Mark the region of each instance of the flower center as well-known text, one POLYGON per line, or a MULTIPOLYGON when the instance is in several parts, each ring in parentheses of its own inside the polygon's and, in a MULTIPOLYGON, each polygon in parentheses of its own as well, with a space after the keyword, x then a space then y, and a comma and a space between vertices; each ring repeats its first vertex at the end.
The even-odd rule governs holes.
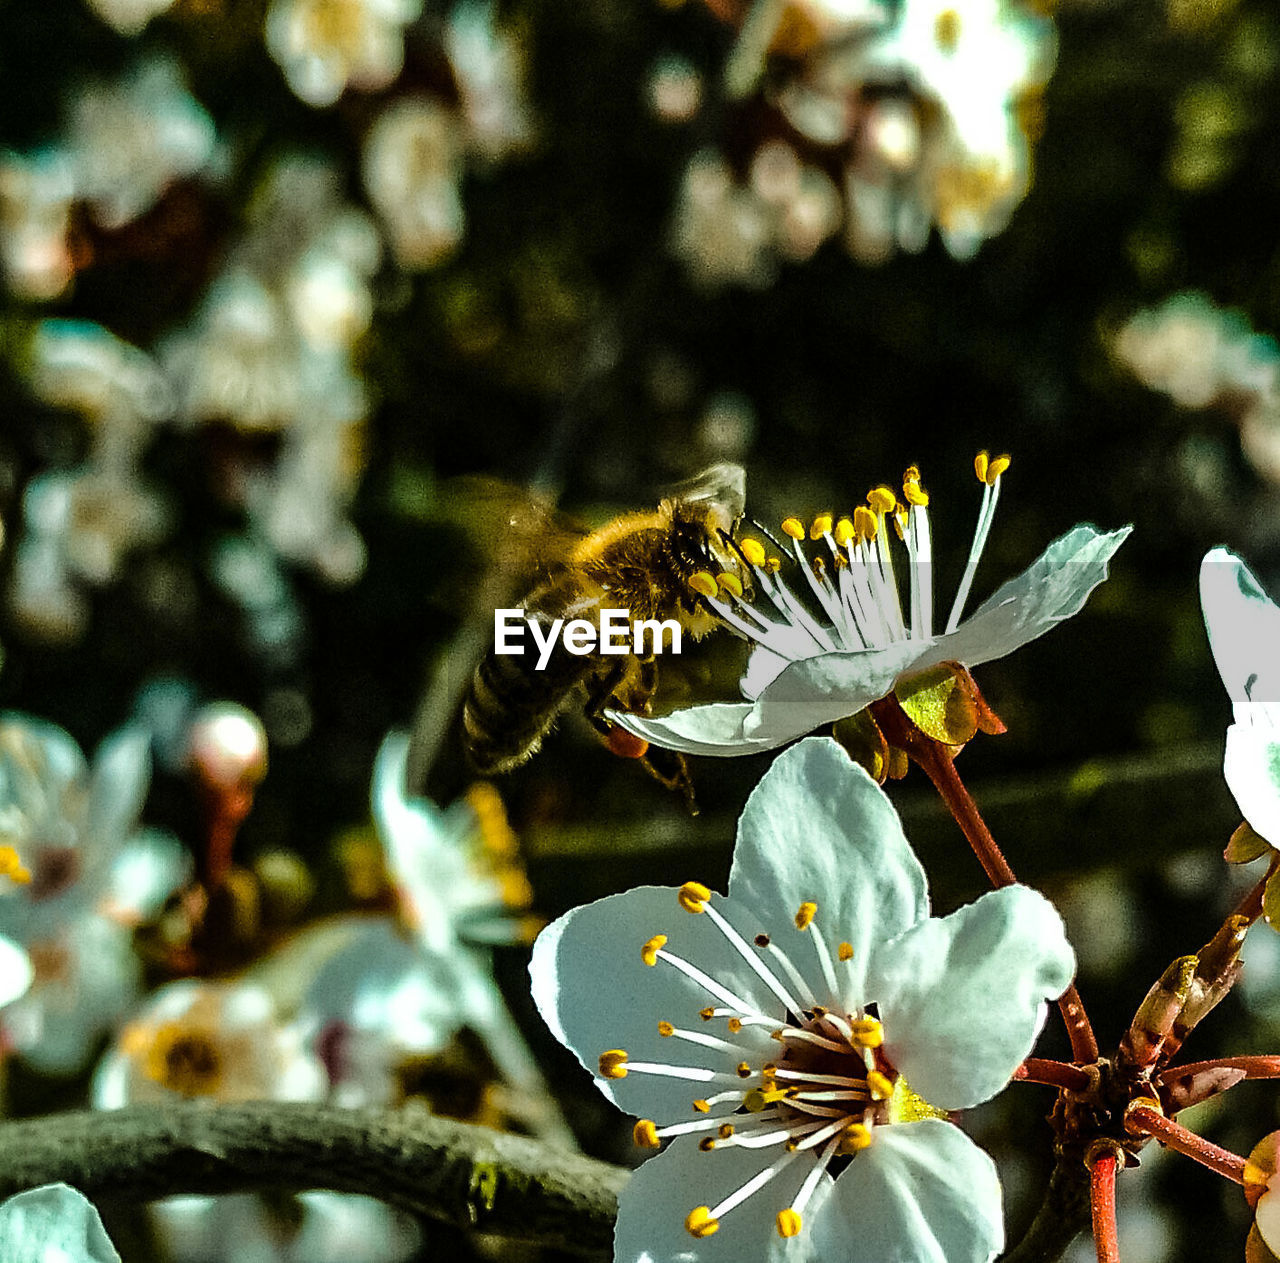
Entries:
POLYGON ((633 1132, 637 1145, 657 1148, 665 1138, 698 1134, 703 1154, 734 1147, 773 1152, 773 1160, 715 1206, 699 1205, 688 1214, 684 1226, 696 1238, 716 1232, 724 1216, 748 1200, 806 1153, 815 1159, 796 1196, 774 1216, 778 1234, 789 1238, 801 1231, 803 1212, 831 1161, 856 1154, 872 1143, 873 1127, 886 1122, 898 1075, 883 1054, 884 1033, 879 1019, 847 1001, 842 966, 853 959, 854 949, 847 941, 831 947, 816 926, 817 903, 805 901, 795 913, 794 926, 806 935, 813 952, 803 968, 764 931, 750 945, 712 904, 712 891, 693 881, 680 888, 677 901, 686 912, 706 915, 778 1002, 761 1007, 741 997, 723 982, 667 949, 668 937, 658 933, 641 945, 641 957, 647 966, 673 968, 703 989, 712 1003, 698 1011, 699 1022, 684 1028, 664 1018, 658 1022, 659 1037, 709 1050, 722 1069, 657 1062, 633 1062, 624 1048, 601 1053, 598 1072, 614 1080, 635 1073, 672 1077, 708 1085, 707 1094, 691 1101, 694 1118, 660 1128, 650 1119, 639 1119, 633 1132))
MULTIPOLYGON (((850 516, 817 515, 807 528, 799 517, 786 517, 780 527, 789 544, 768 536, 803 579, 808 595, 802 600, 784 576, 782 556, 770 555, 761 541, 747 536, 734 544, 747 572, 753 577, 753 596, 748 598, 737 575, 699 571, 688 582, 695 593, 731 630, 791 662, 828 653, 882 649, 905 640, 934 639, 931 535, 928 514, 929 494, 922 488, 920 471, 914 464, 904 474, 900 496, 887 486, 874 487, 850 516), (906 550, 908 571, 905 609, 894 559, 895 541, 906 550), (821 612, 819 618, 809 611, 813 602, 821 612)), ((958 626, 992 524, 1002 476, 1011 461, 1008 456, 991 457, 984 450, 975 458, 974 471, 984 490, 977 527, 944 634, 951 634, 958 626)))
POLYGON ((154 1033, 145 1061, 146 1076, 169 1090, 187 1097, 211 1096, 216 1094, 222 1081, 222 1058, 211 1032, 187 1026, 180 1022, 163 1023, 154 1033))

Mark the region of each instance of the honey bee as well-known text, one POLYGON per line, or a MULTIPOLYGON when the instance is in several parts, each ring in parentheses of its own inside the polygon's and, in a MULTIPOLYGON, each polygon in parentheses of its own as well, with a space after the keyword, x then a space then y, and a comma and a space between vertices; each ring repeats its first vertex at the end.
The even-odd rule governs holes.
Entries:
POLYGON ((538 557, 539 582, 518 606, 544 653, 499 651, 496 642, 474 672, 463 712, 464 743, 471 763, 482 774, 508 771, 529 759, 575 695, 585 694, 585 714, 615 752, 640 759, 650 773, 692 801, 687 770, 681 755, 648 750, 646 744, 609 725, 603 711, 610 708, 645 714, 657 685, 656 634, 645 648, 638 636, 630 649, 596 647, 573 652, 556 633, 572 619, 591 620, 604 610, 626 610, 633 625, 641 621, 676 622, 688 636, 699 638, 717 625, 715 616, 689 585, 698 572, 729 573, 745 583, 746 574, 731 538, 745 507, 745 474, 738 465, 720 464, 673 491, 654 511, 629 513, 576 540, 560 562, 538 557))

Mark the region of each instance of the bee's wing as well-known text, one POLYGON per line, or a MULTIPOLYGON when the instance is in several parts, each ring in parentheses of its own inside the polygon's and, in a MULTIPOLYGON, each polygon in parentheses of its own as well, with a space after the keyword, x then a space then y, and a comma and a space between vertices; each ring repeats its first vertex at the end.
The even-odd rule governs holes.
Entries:
POLYGON ((588 532, 587 528, 523 487, 476 475, 451 479, 441 488, 440 497, 449 519, 462 526, 483 557, 512 580, 524 580, 526 589, 535 586, 566 566, 575 547, 588 532))
POLYGON ((722 530, 731 531, 743 515, 745 508, 745 471, 741 465, 726 462, 712 466, 695 477, 673 488, 671 496, 687 504, 705 504, 712 510, 722 530))

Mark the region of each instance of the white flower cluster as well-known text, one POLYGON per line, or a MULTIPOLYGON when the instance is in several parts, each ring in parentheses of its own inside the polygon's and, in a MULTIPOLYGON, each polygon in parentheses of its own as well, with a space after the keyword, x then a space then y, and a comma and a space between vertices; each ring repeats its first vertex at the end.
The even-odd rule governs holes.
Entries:
POLYGON ((372 320, 371 278, 380 261, 380 240, 370 216, 340 199, 338 171, 317 159, 283 157, 269 173, 251 213, 250 224, 189 322, 148 354, 92 322, 50 319, 38 324, 28 360, 29 387, 41 401, 82 414, 90 436, 90 451, 80 466, 44 472, 28 483, 8 602, 27 629, 45 640, 72 640, 83 634, 89 611, 80 585, 103 586, 114 580, 127 553, 163 539, 172 517, 163 500, 142 481, 141 464, 157 427, 173 420, 189 429, 214 424, 230 426, 250 443, 254 434, 279 435, 279 451, 265 467, 235 456, 220 471, 219 494, 248 514, 249 532, 242 542, 264 573, 247 588, 220 563, 217 578, 263 628, 257 639, 265 648, 288 640, 297 615, 290 598, 270 595, 287 582, 279 562, 308 567, 333 584, 349 584, 364 570, 364 543, 346 515, 363 470, 362 428, 370 406, 365 384, 353 366, 354 347, 372 320))
POLYGON ((1244 455, 1263 478, 1280 487, 1280 347, 1273 338, 1254 331, 1240 312, 1219 307, 1206 295, 1196 291, 1183 291, 1157 307, 1140 310, 1122 327, 1113 344, 1119 360, 1147 387, 1168 395, 1179 407, 1195 410, 1218 407, 1239 424, 1244 455))
POLYGON ((28 378, 34 394, 46 403, 78 412, 86 419, 91 445, 84 461, 75 467, 47 470, 28 481, 22 500, 24 528, 16 546, 8 600, 13 613, 28 631, 48 641, 76 640, 87 626, 89 607, 80 585, 102 586, 115 580, 129 551, 156 542, 166 531, 168 515, 162 498, 141 479, 141 462, 155 427, 172 413, 172 394, 164 377, 149 356, 92 322, 54 319, 41 322, 31 343, 28 378))
POLYGON ((173 181, 195 175, 208 167, 215 155, 215 126, 205 110, 188 92, 176 63, 162 57, 144 62, 114 83, 86 83, 71 102, 65 134, 59 142, 31 154, 0 154, 0 269, 13 292, 24 299, 47 300, 61 295, 70 284, 77 266, 71 236, 72 205, 85 202, 94 220, 105 229, 118 229, 149 210, 173 181))
POLYGON ((161 345, 158 356, 176 390, 178 422, 189 427, 225 422, 239 431, 279 433, 283 444, 270 468, 237 470, 223 492, 246 507, 251 524, 281 559, 313 568, 333 584, 352 583, 364 569, 364 545, 345 515, 362 471, 361 429, 370 405, 365 386, 353 367, 353 349, 372 321, 371 278, 380 261, 380 241, 369 215, 341 200, 339 172, 322 160, 290 155, 277 162, 251 207, 249 226, 189 324, 161 345))
MULTIPOLYGON (((329 1087, 325 1067, 306 1043, 298 1025, 281 1022, 269 994, 256 984, 183 980, 158 989, 122 1029, 95 1073, 93 1096, 97 1109, 114 1109, 137 1103, 200 1099, 215 1102, 324 1100, 329 1087)), ((266 1203, 251 1193, 220 1197, 186 1196, 163 1199, 152 1208, 157 1228, 174 1263, 194 1263, 223 1258, 267 1258, 312 1263, 344 1263, 354 1256, 368 1263, 395 1263, 415 1255, 421 1236, 410 1218, 364 1196, 316 1191, 300 1195, 293 1231, 286 1230, 266 1203)))
POLYGON ((0 1029, 7 1044, 43 1073, 64 1074, 78 1072, 101 1036, 135 1003, 141 987, 141 967, 133 949, 132 928, 157 916, 168 895, 188 880, 191 864, 185 849, 170 835, 136 825, 151 775, 147 731, 130 724, 107 737, 90 765, 72 738, 60 728, 29 716, 10 714, 0 717, 0 842, 14 850, 30 873, 29 880, 0 891, 0 933, 23 948, 33 965, 30 989, 0 1011, 0 1029))
POLYGON ((397 98, 385 107, 365 137, 362 161, 363 186, 382 219, 395 260, 410 271, 431 268, 449 257, 463 240, 466 225, 461 185, 468 157, 484 167, 529 148, 534 138, 533 119, 524 93, 522 53, 516 37, 498 27, 492 0, 459 0, 445 24, 444 44, 459 92, 456 106, 434 96, 417 94, 397 98))
POLYGON ((855 5, 810 0, 791 6, 756 4, 744 23, 725 75, 730 95, 753 90, 768 55, 782 54, 797 68, 770 96, 802 150, 818 156, 801 170, 810 193, 788 205, 786 215, 802 222, 760 234, 757 224, 778 221, 769 193, 760 187, 754 158, 743 182, 721 174, 730 186, 720 200, 733 208, 731 227, 708 232, 707 193, 690 174, 678 212, 674 247, 697 274, 710 281, 759 282, 761 250, 776 249, 783 257, 804 258, 841 229, 848 251, 862 263, 882 263, 898 250, 921 251, 935 226, 950 254, 962 260, 973 256, 984 241, 1002 231, 1030 184, 1029 136, 1034 104, 1054 65, 1056 46, 1054 27, 1013 0, 978 0, 961 6, 942 0, 906 0, 893 7, 872 0, 855 5), (784 23, 783 10, 801 15, 784 23))

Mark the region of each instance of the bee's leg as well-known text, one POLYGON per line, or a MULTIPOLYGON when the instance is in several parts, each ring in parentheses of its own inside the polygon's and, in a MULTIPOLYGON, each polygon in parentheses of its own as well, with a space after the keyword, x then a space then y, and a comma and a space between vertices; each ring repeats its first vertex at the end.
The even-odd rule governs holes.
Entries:
POLYGON ((647 772, 667 788, 678 791, 689 814, 694 817, 699 814, 692 780, 684 755, 679 752, 664 749, 650 745, 644 754, 638 760, 647 772))
POLYGON ((667 788, 679 791, 690 815, 698 815, 693 785, 684 756, 680 753, 655 747, 610 724, 602 713, 610 701, 620 702, 617 692, 628 682, 626 709, 635 713, 648 714, 649 700, 657 686, 658 666, 653 654, 643 658, 626 659, 597 679, 589 689, 587 716, 615 753, 636 759, 648 773, 667 788), (627 682, 629 673, 634 677, 627 682))
POLYGON ((584 713, 597 731, 607 736, 612 727, 602 714, 610 702, 615 699, 615 694, 625 680, 629 667, 629 659, 624 657, 604 671, 589 680, 587 686, 587 701, 584 713))

